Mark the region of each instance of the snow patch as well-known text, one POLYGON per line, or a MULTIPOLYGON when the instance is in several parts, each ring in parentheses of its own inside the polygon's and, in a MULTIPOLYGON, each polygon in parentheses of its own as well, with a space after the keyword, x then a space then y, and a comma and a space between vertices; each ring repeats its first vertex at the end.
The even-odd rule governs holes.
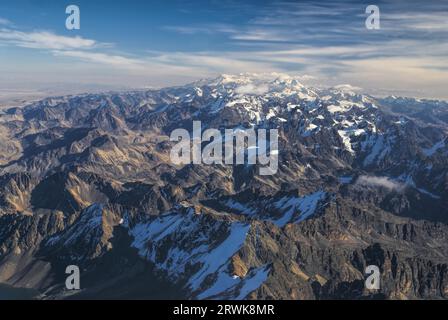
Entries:
POLYGON ((198 271, 190 275, 186 286, 194 292, 199 289, 207 276, 216 272, 242 247, 246 238, 250 225, 243 223, 218 221, 213 225, 203 225, 205 219, 189 211, 187 214, 169 213, 147 222, 138 224, 128 232, 134 239, 132 246, 138 249, 139 255, 155 263, 158 269, 166 271, 169 277, 178 281, 183 275, 187 266, 199 266, 198 271), (218 230, 220 234, 224 223, 227 230, 225 238, 221 240, 222 237, 216 237, 218 230), (166 243, 171 243, 167 248, 166 243))
POLYGON ((286 211, 282 217, 278 219, 271 221, 277 225, 277 226, 282 227, 291 222, 295 213, 300 211, 300 214, 298 218, 293 221, 296 223, 302 222, 316 212, 315 211, 319 202, 325 198, 326 193, 322 191, 319 191, 312 194, 302 197, 284 197, 275 203, 274 202, 274 206, 278 209, 286 211))

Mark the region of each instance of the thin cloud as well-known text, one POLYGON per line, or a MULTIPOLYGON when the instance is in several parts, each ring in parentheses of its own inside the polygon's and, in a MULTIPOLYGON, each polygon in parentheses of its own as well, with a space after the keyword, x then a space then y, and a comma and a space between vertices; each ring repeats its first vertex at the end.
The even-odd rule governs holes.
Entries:
POLYGON ((227 34, 233 34, 238 32, 238 29, 232 26, 224 24, 213 24, 209 25, 187 26, 174 26, 176 25, 163 26, 159 29, 163 30, 177 33, 186 35, 205 34, 211 35, 220 33, 227 34))
POLYGON ((52 52, 56 56, 62 56, 76 58, 89 62, 105 64, 125 68, 138 68, 142 66, 143 62, 137 59, 132 59, 117 55, 113 55, 101 53, 85 51, 66 51, 68 50, 61 51, 57 51, 57 50, 52 52))
POLYGON ((245 32, 232 34, 230 38, 234 40, 251 41, 256 41, 277 42, 291 42, 291 37, 287 34, 275 31, 276 30, 263 29, 259 29, 249 30, 245 32))
POLYGON ((212 29, 204 27, 178 26, 164 26, 160 29, 164 30, 178 33, 186 35, 201 34, 210 34, 216 32, 212 29))

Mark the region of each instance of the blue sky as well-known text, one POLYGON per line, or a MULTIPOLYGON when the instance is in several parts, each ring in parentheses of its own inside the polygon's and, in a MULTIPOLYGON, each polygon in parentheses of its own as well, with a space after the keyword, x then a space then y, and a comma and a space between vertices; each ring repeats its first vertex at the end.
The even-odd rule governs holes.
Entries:
POLYGON ((224 73, 261 72, 280 72, 303 76, 304 80, 320 85, 352 84, 374 94, 395 94, 448 99, 448 1, 242 1, 227 0, 213 1, 156 1, 130 0, 126 1, 78 0, 69 1, 39 0, 4 1, 0 2, 0 89, 28 89, 57 86, 62 89, 81 85, 117 88, 176 85, 224 73), (65 29, 65 8, 71 4, 78 5, 81 11, 81 30, 70 31, 65 29), (381 30, 369 30, 365 29, 366 8, 370 3, 380 7, 381 30))

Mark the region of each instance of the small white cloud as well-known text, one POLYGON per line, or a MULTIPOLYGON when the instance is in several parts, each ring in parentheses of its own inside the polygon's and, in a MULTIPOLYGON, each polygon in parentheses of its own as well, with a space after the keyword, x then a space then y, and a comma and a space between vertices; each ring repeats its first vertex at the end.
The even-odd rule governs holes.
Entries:
POLYGON ((309 75, 305 74, 306 75, 298 76, 296 77, 301 81, 307 81, 316 80, 318 79, 314 76, 309 75))
POLYGON ((241 86, 240 86, 236 89, 236 93, 240 94, 253 95, 261 95, 266 93, 269 91, 269 87, 266 85, 260 85, 249 84, 241 86))
POLYGON ((362 186, 366 186, 381 187, 385 188, 389 190, 393 190, 398 192, 402 192, 405 189, 406 185, 402 183, 393 180, 387 177, 381 176, 372 176, 362 175, 357 179, 356 184, 362 186))
POLYGON ((335 89, 346 92, 357 92, 362 90, 362 88, 355 86, 353 86, 349 84, 340 84, 342 85, 337 85, 333 87, 335 89))

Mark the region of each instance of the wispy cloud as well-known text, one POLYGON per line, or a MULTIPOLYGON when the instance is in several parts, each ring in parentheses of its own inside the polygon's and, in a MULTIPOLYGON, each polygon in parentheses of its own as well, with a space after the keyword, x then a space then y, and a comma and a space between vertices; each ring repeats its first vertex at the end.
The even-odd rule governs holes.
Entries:
POLYGON ((255 86, 254 84, 249 84, 238 87, 236 90, 236 93, 246 95, 260 95, 265 93, 269 91, 269 87, 266 85, 259 85, 255 86))
POLYGON ((59 35, 48 31, 41 31, 25 32, 13 29, 3 28, 0 31, 0 43, 25 48, 46 50, 55 56, 74 58, 93 63, 105 64, 122 68, 137 68, 142 62, 137 59, 133 59, 118 55, 94 51, 97 49, 108 47, 111 45, 105 43, 101 43, 92 39, 87 39, 79 36, 71 37, 59 35))
POLYGON ((15 45, 20 47, 38 49, 62 50, 81 49, 89 49, 94 48, 97 44, 96 40, 86 39, 78 36, 74 37, 70 37, 57 35, 51 32, 44 31, 38 32, 23 32, 4 28, 0 30, 0 41, 15 45))

